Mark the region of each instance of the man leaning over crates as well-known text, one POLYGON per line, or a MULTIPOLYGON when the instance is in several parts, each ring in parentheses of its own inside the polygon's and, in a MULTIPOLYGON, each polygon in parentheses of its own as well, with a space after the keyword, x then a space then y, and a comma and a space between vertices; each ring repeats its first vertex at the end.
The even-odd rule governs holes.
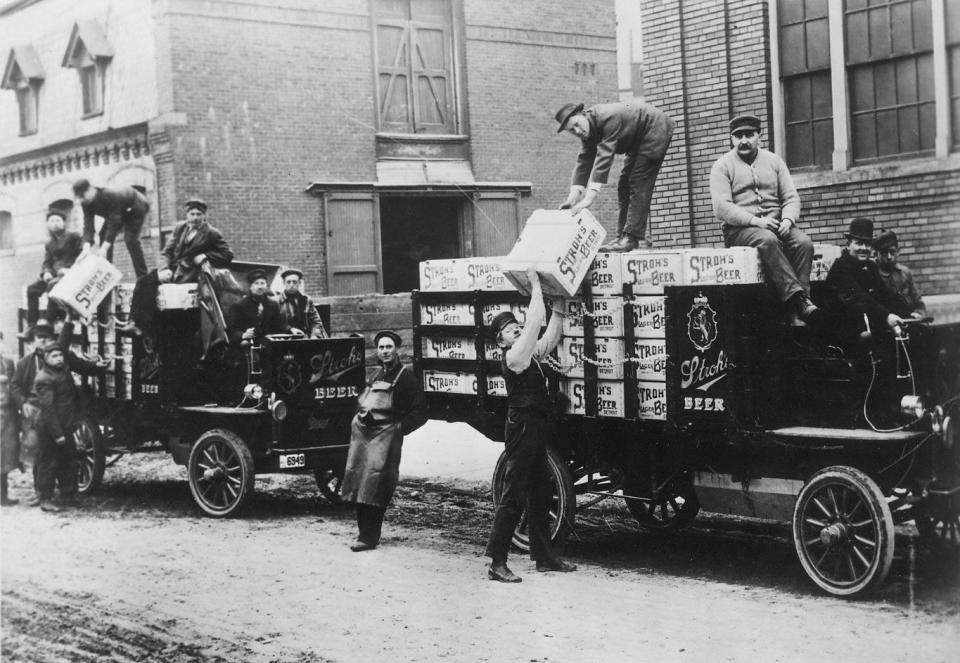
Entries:
POLYGON ((801 209, 800 199, 787 166, 777 155, 760 147, 761 121, 753 115, 742 115, 731 119, 729 126, 732 148, 714 163, 709 180, 714 213, 721 225, 726 246, 751 246, 757 248, 767 281, 771 283, 786 308, 787 318, 791 325, 801 326, 819 310, 810 299, 810 275, 814 252, 813 242, 797 226, 801 209))

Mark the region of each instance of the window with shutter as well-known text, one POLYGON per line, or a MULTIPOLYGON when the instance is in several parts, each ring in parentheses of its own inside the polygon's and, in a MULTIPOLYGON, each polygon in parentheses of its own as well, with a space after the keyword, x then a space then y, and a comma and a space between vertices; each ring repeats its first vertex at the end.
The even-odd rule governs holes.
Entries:
POLYGON ((416 134, 452 134, 457 131, 453 87, 453 48, 452 9, 448 0, 375 0, 374 7, 379 129, 386 132, 416 134))

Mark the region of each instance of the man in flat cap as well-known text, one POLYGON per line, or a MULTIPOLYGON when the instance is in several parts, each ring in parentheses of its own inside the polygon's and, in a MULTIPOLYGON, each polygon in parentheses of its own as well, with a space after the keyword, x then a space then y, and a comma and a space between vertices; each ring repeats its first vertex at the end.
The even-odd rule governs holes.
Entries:
POLYGON ((206 218, 207 204, 198 198, 191 198, 185 204, 186 220, 177 225, 168 239, 161 254, 159 267, 137 280, 131 302, 131 313, 132 323, 125 326, 128 331, 153 333, 154 320, 157 310, 156 302, 159 285, 163 283, 197 283, 202 265, 207 262, 215 268, 226 268, 233 259, 233 253, 220 231, 208 223, 206 218))
POLYGON ((556 434, 553 409, 547 390, 545 374, 541 364, 559 343, 562 329, 562 300, 558 298, 551 303, 553 314, 541 338, 539 333, 546 316, 541 286, 536 269, 530 268, 527 273, 531 287, 531 297, 524 326, 520 325, 511 312, 502 312, 492 319, 489 332, 503 352, 501 367, 507 389, 508 409, 505 425, 505 443, 506 465, 503 491, 498 502, 485 553, 491 560, 487 575, 491 580, 508 583, 520 582, 520 578, 507 567, 507 558, 515 528, 526 509, 530 544, 530 554, 539 572, 570 572, 577 568, 559 558, 551 543, 548 522, 551 487, 550 473, 547 463, 547 444, 556 434))
POLYGON ((674 124, 672 119, 656 107, 639 101, 600 104, 584 109, 583 104, 566 104, 554 115, 559 124, 558 132, 567 131, 582 142, 573 173, 568 197, 559 207, 576 213, 592 204, 603 185, 607 182, 615 154, 624 154, 625 158, 618 184, 619 215, 617 225, 617 238, 602 247, 601 251, 623 252, 635 249, 642 241, 646 241, 647 226, 655 182, 671 140, 674 124))
POLYGON ((327 334, 319 314, 310 297, 301 292, 303 274, 300 270, 289 268, 281 273, 284 291, 280 303, 281 315, 284 323, 293 334, 308 336, 312 338, 326 338, 327 334))
POLYGON ((249 292, 229 309, 226 318, 226 323, 230 344, 237 345, 244 341, 259 344, 266 335, 288 333, 289 329, 282 321, 279 304, 268 296, 268 274, 263 268, 256 268, 247 273, 246 278, 249 285, 249 292))
POLYGON ((819 309, 811 302, 809 281, 814 251, 812 240, 797 227, 801 209, 800 199, 787 166, 777 155, 760 147, 761 124, 759 118, 751 115, 742 115, 732 119, 729 126, 732 149, 713 163, 710 179, 711 197, 716 218, 721 222, 726 246, 753 246, 758 250, 766 279, 773 287, 784 304, 790 324, 801 327, 819 309))
POLYGON ((140 234, 150 207, 148 200, 142 193, 130 186, 94 187, 87 179, 83 178, 73 183, 73 194, 80 202, 83 210, 84 222, 83 232, 84 250, 102 254, 107 260, 112 262, 114 243, 121 230, 137 279, 148 273, 146 261, 140 241, 140 234), (100 244, 98 249, 94 247, 94 216, 102 216, 103 224, 99 234, 100 244))
POLYGON ((420 428, 427 420, 426 405, 422 386, 414 373, 402 364, 397 351, 401 344, 401 337, 393 331, 385 330, 375 334, 374 342, 380 367, 368 382, 367 387, 358 400, 358 409, 351 426, 351 438, 344 478, 341 487, 341 496, 344 501, 355 503, 358 528, 358 539, 349 546, 353 552, 360 552, 376 548, 380 541, 384 514, 398 482, 403 437, 420 428))
MULTIPOLYGON (((58 209, 51 208, 46 214, 46 226, 49 238, 45 246, 45 256, 41 267, 40 278, 35 282, 27 286, 27 328, 19 338, 29 338, 33 327, 39 318, 39 301, 42 295, 50 291, 73 265, 83 249, 83 240, 79 233, 66 228, 66 214, 58 209)), ((46 317, 48 321, 54 321, 58 307, 52 299, 48 299, 46 317)))
POLYGON ((852 220, 845 236, 846 246, 829 271, 824 283, 830 296, 831 310, 839 324, 834 329, 846 340, 852 339, 864 329, 864 315, 869 321, 873 333, 888 329, 899 335, 904 319, 911 317, 912 307, 902 296, 889 290, 881 277, 878 266, 871 258, 874 240, 874 224, 870 218, 858 217, 852 220))
POLYGON ((919 319, 926 318, 928 314, 924 303, 914 281, 912 269, 898 262, 899 250, 899 238, 893 230, 882 232, 875 241, 874 246, 877 256, 877 263, 880 275, 889 290, 903 297, 912 308, 911 317, 919 319))

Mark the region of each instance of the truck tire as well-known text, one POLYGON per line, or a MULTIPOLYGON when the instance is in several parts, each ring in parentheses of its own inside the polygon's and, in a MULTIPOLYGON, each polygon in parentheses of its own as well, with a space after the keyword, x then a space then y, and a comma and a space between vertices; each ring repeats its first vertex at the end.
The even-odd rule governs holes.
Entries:
MULTIPOLYGON (((636 499, 625 499, 627 507, 642 529, 653 532, 661 532, 681 530, 693 522, 701 508, 691 478, 684 474, 673 477, 662 489, 657 499, 648 501, 636 499)), ((624 494, 637 494, 636 482, 624 482, 624 494)))
POLYGON ((192 496, 199 507, 208 515, 215 517, 228 517, 236 515, 253 489, 255 478, 254 463, 250 450, 239 436, 227 429, 212 429, 202 434, 193 445, 188 462, 188 480, 192 496))
POLYGON ((874 481, 862 471, 846 466, 835 466, 820 470, 802 487, 795 506, 793 520, 793 536, 797 554, 806 573, 820 587, 832 595, 849 596, 874 589, 882 583, 889 572, 894 552, 894 526, 891 511, 883 493, 874 481))
MULTIPOLYGON (((553 450, 547 448, 547 462, 551 477, 552 493, 548 525, 551 540, 556 545, 561 545, 572 530, 576 505, 576 496, 571 475, 563 459, 553 450)), ((499 503, 503 492, 506 467, 506 451, 500 455, 495 467, 492 480, 493 499, 495 508, 499 503)), ((515 546, 522 551, 529 552, 529 538, 527 528, 527 515, 525 511, 515 530, 512 541, 515 546)))
POLYGON ((96 491, 101 485, 106 465, 104 439, 99 424, 90 417, 82 420, 73 433, 76 444, 76 450, 78 465, 78 481, 77 486, 79 494, 89 494, 96 491))

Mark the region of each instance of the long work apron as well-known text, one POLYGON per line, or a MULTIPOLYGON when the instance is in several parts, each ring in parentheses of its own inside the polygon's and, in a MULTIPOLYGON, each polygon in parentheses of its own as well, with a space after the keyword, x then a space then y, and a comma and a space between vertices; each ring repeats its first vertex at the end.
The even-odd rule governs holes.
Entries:
POLYGON ((384 508, 388 505, 398 482, 402 442, 401 426, 393 410, 394 386, 405 368, 401 367, 393 381, 374 380, 359 398, 359 407, 351 426, 351 439, 344 478, 341 487, 341 496, 344 501, 361 503, 384 508))

